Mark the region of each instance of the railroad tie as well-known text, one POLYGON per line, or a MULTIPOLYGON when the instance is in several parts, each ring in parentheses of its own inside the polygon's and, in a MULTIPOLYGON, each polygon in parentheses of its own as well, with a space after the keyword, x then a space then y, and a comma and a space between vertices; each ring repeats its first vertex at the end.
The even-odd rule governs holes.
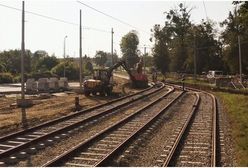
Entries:
POLYGON ((19 140, 28 141, 34 140, 30 138, 24 138, 20 137, 15 139, 19 140))
POLYGON ((66 163, 67 166, 78 167, 92 167, 92 165, 85 164, 71 163, 70 162, 66 163))
POLYGON ((79 154, 83 155, 87 155, 98 156, 105 156, 105 154, 98 153, 86 152, 82 152, 79 154))
MULTIPOLYGON (((181 161, 182 164, 187 164, 187 165, 192 166, 207 166, 203 164, 205 163, 194 161, 181 161)), ((185 165, 183 165, 185 166, 187 166, 185 165)))
POLYGON ((99 151, 107 151, 109 150, 105 149, 95 147, 92 147, 88 148, 88 150, 99 151))
POLYGON ((23 144, 23 142, 17 141, 7 141, 7 143, 19 144, 23 144))
POLYGON ((120 143, 120 141, 110 140, 101 140, 101 142, 110 143, 116 143, 116 144, 120 143))
POLYGON ((30 134, 25 136, 29 137, 33 137, 36 138, 41 136, 39 135, 30 134))
POLYGON ((0 144, 0 147, 11 148, 16 147, 12 145, 0 144))
POLYGON ((88 161, 97 161, 100 160, 95 158, 91 158, 79 157, 74 157, 75 160, 88 161))

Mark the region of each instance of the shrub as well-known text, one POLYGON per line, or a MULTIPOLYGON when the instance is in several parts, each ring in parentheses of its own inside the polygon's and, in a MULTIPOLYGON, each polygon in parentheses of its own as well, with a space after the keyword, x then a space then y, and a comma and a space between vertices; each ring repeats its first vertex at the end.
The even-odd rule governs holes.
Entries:
POLYGON ((55 74, 50 73, 52 72, 47 71, 45 72, 34 72, 26 75, 25 78, 26 79, 31 78, 35 78, 33 79, 38 80, 40 78, 44 78, 57 77, 57 75, 55 74))
POLYGON ((59 75, 57 76, 63 77, 64 75, 64 64, 65 66, 65 75, 68 79, 69 80, 78 80, 79 78, 79 67, 72 62, 65 62, 67 63, 62 62, 61 63, 57 65, 53 68, 52 68, 51 72, 54 74, 59 75))
POLYGON ((12 74, 10 73, 0 73, 0 81, 1 85, 3 83, 12 83, 13 82, 13 78, 14 78, 12 74))

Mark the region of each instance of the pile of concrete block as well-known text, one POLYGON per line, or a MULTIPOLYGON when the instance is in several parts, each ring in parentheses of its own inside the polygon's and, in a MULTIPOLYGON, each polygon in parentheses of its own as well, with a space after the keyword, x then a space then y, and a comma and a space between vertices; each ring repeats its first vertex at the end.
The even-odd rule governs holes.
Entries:
POLYGON ((59 83, 59 88, 63 90, 68 90, 69 89, 68 80, 66 77, 62 77, 64 78, 60 78, 59 83))
POLYGON ((26 93, 32 93, 30 94, 37 93, 56 92, 60 90, 64 91, 65 90, 69 90, 68 79, 66 78, 60 78, 60 80, 58 80, 58 78, 53 77, 49 79, 47 78, 39 78, 38 81, 34 81, 36 80, 32 78, 27 80, 26 85, 26 93))
POLYGON ((39 78, 38 81, 38 91, 41 92, 48 92, 49 90, 49 79, 47 78, 39 78))
POLYGON ((31 78, 32 79, 28 79, 26 83, 26 92, 29 93, 36 93, 38 88, 37 80, 36 82, 35 79, 31 78))
POLYGON ((59 80, 58 79, 53 77, 54 78, 50 78, 48 83, 49 87, 49 90, 52 91, 58 91, 59 89, 59 80))

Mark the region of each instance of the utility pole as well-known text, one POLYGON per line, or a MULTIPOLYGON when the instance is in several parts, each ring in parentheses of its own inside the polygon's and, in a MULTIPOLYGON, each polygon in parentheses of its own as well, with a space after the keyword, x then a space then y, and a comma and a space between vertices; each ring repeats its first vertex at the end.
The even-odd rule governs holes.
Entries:
POLYGON ((65 76, 65 54, 66 56, 65 50, 66 46, 66 42, 67 34, 64 38, 64 78, 65 76))
POLYGON ((113 31, 113 27, 111 30, 111 51, 112 61, 112 65, 114 65, 114 59, 113 56, 114 58, 113 53, 113 36, 114 32, 113 31))
POLYGON ((23 104, 24 102, 25 97, 24 90, 24 62, 25 48, 25 44, 24 40, 25 42, 24 36, 25 38, 25 3, 26 2, 22 1, 22 35, 21 50, 21 100, 23 104))
POLYGON ((239 51, 239 66, 240 80, 241 84, 242 82, 242 66, 241 53, 241 48, 240 39, 240 35, 238 35, 238 39, 239 51))
POLYGON ((146 46, 144 44, 144 55, 143 59, 144 69, 144 73, 145 75, 145 70, 146 68, 145 69, 146 65, 145 62, 146 64, 145 60, 146 50, 146 46))
POLYGON ((194 80, 196 80, 196 71, 197 67, 196 60, 196 36, 194 33, 194 80))
POLYGON ((80 25, 79 30, 80 28, 79 32, 80 36, 79 43, 80 44, 79 48, 80 62, 80 69, 79 67, 80 73, 79 72, 80 77, 80 93, 82 90, 82 27, 81 23, 82 25, 81 20, 81 8, 80 10, 80 25))

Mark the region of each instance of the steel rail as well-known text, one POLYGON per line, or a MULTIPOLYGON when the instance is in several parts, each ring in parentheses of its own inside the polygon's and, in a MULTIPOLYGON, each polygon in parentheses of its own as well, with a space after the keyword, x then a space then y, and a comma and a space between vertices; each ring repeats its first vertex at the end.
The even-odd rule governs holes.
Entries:
MULTIPOLYGON (((41 136, 29 141, 16 146, 13 148, 11 148, 1 153, 0 154, 0 158, 5 158, 9 156, 34 144, 38 142, 48 138, 72 129, 80 125, 82 125, 93 120, 102 116, 114 110, 116 110, 129 104, 131 103, 129 102, 134 102, 147 96, 148 95, 143 95, 137 99, 132 99, 131 101, 127 102, 124 103, 118 106, 103 111, 98 114, 91 116, 75 123, 73 123, 71 124, 58 129, 46 134, 42 135, 41 136)), ((159 91, 165 87, 164 85, 160 85, 162 86, 153 92, 149 94, 154 94, 154 93, 159 91)), ((27 133, 26 131, 25 133, 27 133)))
MULTIPOLYGON (((211 148, 212 146, 211 159, 211 165, 209 166, 213 167, 216 167, 217 161, 217 149, 216 151, 217 147, 217 121, 218 105, 216 99, 216 98, 213 94, 206 91, 205 91, 190 87, 185 87, 186 90, 190 90, 198 92, 200 92, 204 93, 208 95, 212 98, 213 106, 212 124, 212 141, 211 148)), ((166 84, 170 86, 175 86, 180 87, 180 86, 175 84, 165 83, 166 84)))
POLYGON ((161 116, 163 112, 164 112, 177 100, 181 97, 184 92, 181 92, 178 96, 171 101, 164 107, 155 115, 149 120, 145 123, 141 127, 140 129, 136 131, 128 138, 121 144, 116 148, 107 156, 101 160, 98 164, 94 165, 95 166, 99 166, 101 167, 105 165, 110 159, 116 155, 125 148, 125 146, 138 136, 138 134, 139 134, 143 131, 160 116, 161 116))
MULTIPOLYGON (((135 117, 139 114, 148 109, 160 101, 165 97, 171 93, 174 92, 174 87, 173 90, 170 91, 165 94, 159 98, 148 104, 144 107, 143 107, 132 114, 131 114, 120 121, 111 126, 110 126, 97 134, 94 136, 76 146, 70 150, 66 152, 54 159, 43 165, 43 167, 47 167, 56 166, 60 164, 62 162, 68 160, 68 158, 69 158, 77 153, 84 148, 86 148, 91 144, 98 140, 105 135, 110 132, 113 131, 122 125, 126 123, 135 117)), ((128 137, 123 143, 117 146, 113 151, 108 154, 108 156, 105 156, 104 159, 100 160, 100 162, 91 166, 102 166, 103 163, 111 157, 115 155, 117 151, 123 147, 124 147, 126 143, 130 141, 128 137)), ((135 137, 133 136, 138 134, 134 133, 133 133, 131 137, 135 137)), ((166 106, 168 108, 172 103, 171 101, 170 105, 166 106)), ((179 96, 176 98, 177 99, 179 96)))
POLYGON ((200 101, 200 97, 199 94, 196 93, 196 97, 192 110, 187 118, 185 123, 184 124, 173 145, 172 148, 169 153, 168 156, 162 166, 162 167, 166 167, 170 166, 170 164, 172 161, 172 159, 175 155, 175 153, 177 150, 181 141, 182 141, 182 137, 185 135, 186 131, 189 127, 189 123, 192 121, 193 117, 197 110, 199 106, 200 101))
POLYGON ((16 136, 22 135, 24 133, 36 130, 37 129, 39 129, 45 126, 45 127, 60 122, 67 120, 82 114, 83 113, 89 112, 103 107, 114 103, 122 100, 139 94, 149 90, 153 88, 155 86, 152 86, 139 92, 137 92, 133 94, 118 98, 119 99, 115 99, 106 103, 100 104, 92 107, 88 109, 82 110, 72 114, 70 114, 66 116, 61 117, 57 119, 54 119, 38 125, 36 126, 31 127, 24 130, 19 131, 11 134, 0 137, 0 142, 12 138, 16 136))

